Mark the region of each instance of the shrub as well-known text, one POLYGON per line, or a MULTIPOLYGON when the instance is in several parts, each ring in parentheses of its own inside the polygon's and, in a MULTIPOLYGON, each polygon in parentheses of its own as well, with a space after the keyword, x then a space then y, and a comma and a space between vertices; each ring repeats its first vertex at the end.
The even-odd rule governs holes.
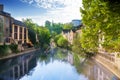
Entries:
POLYGON ((57 42, 58 46, 60 47, 67 48, 68 46, 68 42, 64 37, 60 37, 57 42))
POLYGON ((0 56, 4 56, 8 54, 12 53, 11 50, 8 45, 1 45, 0 48, 0 56))
POLYGON ((13 44, 9 45, 9 46, 13 53, 18 53, 19 52, 18 49, 18 45, 16 44, 13 44))

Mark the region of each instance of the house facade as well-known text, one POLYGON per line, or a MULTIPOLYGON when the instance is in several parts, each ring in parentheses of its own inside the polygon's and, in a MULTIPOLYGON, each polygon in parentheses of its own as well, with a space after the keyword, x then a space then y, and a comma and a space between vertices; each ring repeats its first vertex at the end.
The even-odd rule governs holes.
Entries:
POLYGON ((68 41, 71 45, 73 43, 74 35, 75 37, 75 32, 71 30, 63 30, 62 33, 63 37, 68 40, 68 41))
POLYGON ((16 44, 20 43, 23 44, 28 42, 28 30, 25 24, 24 23, 13 18, 11 16, 9 13, 2 11, 4 10, 4 6, 0 4, 0 45, 7 44, 16 43, 16 44))

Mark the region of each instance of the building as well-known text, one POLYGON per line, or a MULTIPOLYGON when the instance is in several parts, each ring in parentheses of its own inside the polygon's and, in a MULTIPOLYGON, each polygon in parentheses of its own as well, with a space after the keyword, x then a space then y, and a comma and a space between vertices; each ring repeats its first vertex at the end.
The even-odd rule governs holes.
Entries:
POLYGON ((63 30, 62 33, 63 37, 68 40, 68 41, 71 45, 73 43, 74 35, 75 37, 75 32, 72 30, 63 30))
POLYGON ((82 21, 80 20, 75 19, 73 20, 72 21, 73 27, 79 27, 82 23, 82 21))
POLYGON ((81 29, 80 29, 82 25, 81 20, 72 20, 72 22, 73 28, 70 30, 64 29, 62 32, 63 37, 67 39, 70 44, 72 44, 74 39, 75 38, 77 34, 81 33, 81 29))
POLYGON ((17 43, 15 44, 21 43, 21 44, 29 42, 28 41, 28 30, 26 26, 23 22, 17 20, 12 17, 11 18, 11 14, 6 12, 4 12, 4 6, 0 4, 0 45, 3 45, 5 43, 6 44, 17 43))

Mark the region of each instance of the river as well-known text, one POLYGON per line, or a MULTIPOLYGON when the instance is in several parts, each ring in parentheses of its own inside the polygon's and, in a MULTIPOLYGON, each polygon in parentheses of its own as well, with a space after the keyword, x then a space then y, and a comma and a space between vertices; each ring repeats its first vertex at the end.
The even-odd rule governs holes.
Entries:
POLYGON ((36 52, 28 54, 23 55, 16 57, 0 61, 0 80, 120 80, 112 73, 107 69, 97 62, 93 60, 87 60, 83 58, 76 54, 72 53, 69 51, 57 48, 54 49, 53 49, 46 55, 41 54, 41 52, 36 52))

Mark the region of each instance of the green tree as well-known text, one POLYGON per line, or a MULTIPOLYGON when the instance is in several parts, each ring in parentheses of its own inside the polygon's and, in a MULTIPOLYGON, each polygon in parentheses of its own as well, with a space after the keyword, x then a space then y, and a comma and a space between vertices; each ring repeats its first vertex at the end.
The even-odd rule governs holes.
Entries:
POLYGON ((23 21, 26 25, 28 29, 28 37, 33 44, 36 44, 36 40, 37 42, 36 37, 36 27, 37 27, 35 23, 33 23, 32 19, 25 19, 27 20, 23 19, 23 21))
POLYGON ((118 43, 120 43, 120 26, 119 28, 120 24, 120 17, 117 16, 120 16, 120 5, 119 1, 115 0, 115 2, 114 2, 110 0, 83 0, 83 8, 81 8, 82 17, 82 21, 84 25, 84 29, 83 27, 82 31, 81 44, 83 48, 90 52, 95 52, 97 51, 100 44, 106 49, 113 51, 111 52, 118 51, 120 50, 119 47, 118 43), (99 41, 102 39, 103 39, 103 41, 99 41), (112 46, 111 47, 111 48, 108 47, 112 46))
POLYGON ((48 29, 44 27, 40 27, 38 30, 38 34, 39 32, 38 37, 41 48, 46 48, 44 47, 49 46, 51 35, 50 37, 50 33, 48 29))
POLYGON ((66 30, 72 29, 72 23, 66 23, 65 25, 64 23, 63 29, 68 29, 66 30))
POLYGON ((53 32, 54 33, 60 34, 62 31, 63 24, 61 23, 57 23, 51 22, 47 20, 45 23, 45 28, 46 26, 49 30, 52 36, 53 32))
POLYGON ((45 27, 49 28, 50 26, 51 28, 51 22, 47 20, 46 22, 45 20, 45 27))
POLYGON ((54 39, 54 43, 55 42, 57 46, 64 48, 68 48, 68 43, 67 39, 66 39, 60 34, 58 35, 56 35, 54 39))
POLYGON ((60 37, 57 42, 58 46, 63 48, 67 48, 68 44, 68 42, 64 37, 60 37))
POLYGON ((40 46, 42 48, 47 48, 49 45, 51 36, 50 35, 50 30, 49 32, 48 28, 41 26, 40 26, 32 21, 31 19, 27 19, 22 21, 27 25, 29 32, 28 33, 30 41, 36 46, 40 46))

